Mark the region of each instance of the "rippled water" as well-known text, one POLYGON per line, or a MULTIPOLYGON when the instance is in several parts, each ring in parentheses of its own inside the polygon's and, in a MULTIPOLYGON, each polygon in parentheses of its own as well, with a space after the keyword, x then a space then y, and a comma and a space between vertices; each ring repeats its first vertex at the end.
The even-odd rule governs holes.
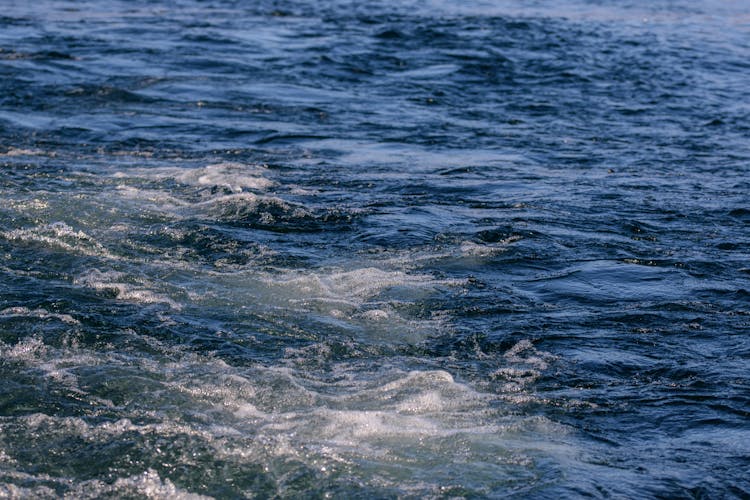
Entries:
POLYGON ((0 20, 0 496, 21 497, 434 497, 750 497, 750 226, 750 5, 737 1, 481 1, 315 2, 307 0, 39 1, 8 1, 0 20))

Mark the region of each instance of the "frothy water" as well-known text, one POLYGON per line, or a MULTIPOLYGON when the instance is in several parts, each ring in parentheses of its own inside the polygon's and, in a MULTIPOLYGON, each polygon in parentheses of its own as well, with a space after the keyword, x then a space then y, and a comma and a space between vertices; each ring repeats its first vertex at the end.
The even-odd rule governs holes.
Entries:
POLYGON ((748 411, 749 259, 747 70, 749 9, 739 3, 627 2, 616 7, 594 2, 376 2, 360 5, 343 2, 113 2, 106 0, 72 4, 11 2, 0 17, 0 496, 12 498, 357 498, 744 497, 750 495, 748 411))
POLYGON ((493 394, 478 392, 441 369, 404 372, 397 362, 375 366, 361 360, 337 362, 333 346, 290 349, 273 365, 231 366, 218 357, 187 352, 131 332, 127 343, 142 343, 142 347, 110 350, 84 348, 73 338, 54 348, 37 336, 12 345, 0 345, 3 357, 30 386, 51 388, 70 411, 22 411, 1 423, 7 451, 3 459, 9 494, 97 495, 110 493, 164 496, 185 493, 154 471, 159 468, 167 477, 183 468, 194 469, 195 479, 214 489, 227 480, 243 494, 283 495, 345 487, 365 491, 387 491, 417 494, 451 494, 472 491, 476 494, 492 494, 529 488, 528 480, 538 481, 561 472, 537 464, 538 460, 567 460, 579 453, 567 427, 541 416, 519 415, 513 407, 493 394), (81 483, 53 474, 58 467, 70 467, 71 458, 87 470, 81 483), (32 473, 24 471, 43 449, 54 450, 32 473), (96 478, 107 470, 121 471, 115 484, 104 484, 96 478), (222 464, 226 468, 220 476, 199 466, 203 463, 222 464), (85 411, 70 406, 70 399, 87 401, 85 411), (14 488, 13 480, 23 480, 24 488, 14 488), (77 449, 87 450, 76 457, 70 454, 77 449), (141 475, 127 473, 145 467, 141 475))

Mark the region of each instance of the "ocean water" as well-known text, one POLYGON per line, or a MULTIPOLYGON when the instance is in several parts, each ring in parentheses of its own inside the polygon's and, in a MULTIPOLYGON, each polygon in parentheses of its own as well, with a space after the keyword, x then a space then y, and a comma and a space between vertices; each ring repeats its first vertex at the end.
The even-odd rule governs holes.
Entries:
POLYGON ((3 1, 0 19, 0 498, 748 498, 750 494, 750 4, 742 1, 605 0, 410 0, 361 2, 296 0, 3 1))

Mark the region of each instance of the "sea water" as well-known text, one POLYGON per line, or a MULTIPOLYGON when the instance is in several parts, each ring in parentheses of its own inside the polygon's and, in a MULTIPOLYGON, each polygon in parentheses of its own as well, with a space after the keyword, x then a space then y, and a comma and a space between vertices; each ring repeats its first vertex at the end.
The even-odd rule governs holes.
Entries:
POLYGON ((750 493, 750 4, 743 2, 548 0, 350 2, 301 0, 5 1, 0 21, 0 496, 15 498, 374 498, 747 497, 750 493))

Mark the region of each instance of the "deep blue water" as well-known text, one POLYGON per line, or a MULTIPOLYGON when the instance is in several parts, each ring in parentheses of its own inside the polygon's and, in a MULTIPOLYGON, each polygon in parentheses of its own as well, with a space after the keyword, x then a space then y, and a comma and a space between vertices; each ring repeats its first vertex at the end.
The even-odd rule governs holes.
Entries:
POLYGON ((18 497, 413 498, 570 498, 748 498, 750 490, 750 4, 741 1, 411 0, 362 2, 294 0, 5 1, 0 18, 0 496, 18 497))

